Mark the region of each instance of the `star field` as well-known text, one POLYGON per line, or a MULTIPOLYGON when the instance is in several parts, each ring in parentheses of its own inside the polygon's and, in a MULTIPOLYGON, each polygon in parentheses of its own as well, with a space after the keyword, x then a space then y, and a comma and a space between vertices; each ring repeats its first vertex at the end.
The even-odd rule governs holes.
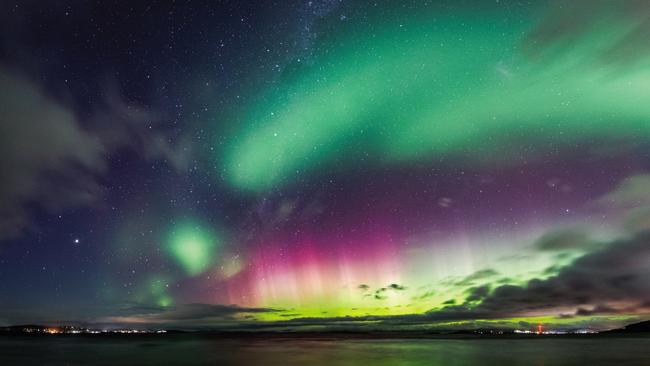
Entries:
POLYGON ((505 327, 542 324, 555 329, 606 328, 647 318, 650 313, 650 246, 648 242, 650 215, 650 97, 649 6, 643 1, 497 2, 324 0, 269 2, 145 2, 127 3, 7 1, 0 6, 0 303, 0 324, 63 322, 115 326, 250 329, 420 328, 483 326, 505 327))

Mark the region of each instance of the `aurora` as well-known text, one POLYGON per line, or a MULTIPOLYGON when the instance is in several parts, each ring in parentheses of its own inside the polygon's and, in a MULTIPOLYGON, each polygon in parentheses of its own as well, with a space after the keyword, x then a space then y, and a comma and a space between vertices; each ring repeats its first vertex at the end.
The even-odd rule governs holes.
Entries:
POLYGON ((170 254, 185 271, 190 275, 197 275, 204 271, 212 265, 217 253, 219 242, 215 234, 206 229, 202 228, 197 224, 193 223, 188 223, 179 225, 171 231, 168 248, 170 254))
POLYGON ((633 136, 648 140, 650 111, 643 102, 650 97, 646 86, 650 80, 646 58, 622 67, 625 55, 617 47, 646 20, 643 16, 628 17, 624 23, 617 19, 598 19, 584 32, 565 42, 541 47, 534 53, 522 45, 534 38, 536 15, 525 13, 511 19, 496 11, 474 15, 468 13, 430 12, 391 19, 380 17, 370 24, 346 27, 325 39, 309 65, 301 67, 258 99, 249 109, 243 129, 225 147, 225 162, 229 181, 240 188, 262 190, 290 183, 326 164, 353 165, 362 159, 375 164, 399 164, 405 160, 433 161, 452 156, 485 165, 509 163, 522 159, 535 159, 547 152, 596 140, 620 141, 633 136), (530 152, 519 150, 520 143, 529 147, 530 152))
POLYGON ((0 145, 0 325, 66 323, 111 328, 241 331, 441 331, 471 329, 585 331, 612 329, 650 318, 650 44, 650 7, 643 1, 576 0, 535 2, 381 1, 329 1, 267 3, 229 2, 81 6, 73 2, 0 5, 0 145))

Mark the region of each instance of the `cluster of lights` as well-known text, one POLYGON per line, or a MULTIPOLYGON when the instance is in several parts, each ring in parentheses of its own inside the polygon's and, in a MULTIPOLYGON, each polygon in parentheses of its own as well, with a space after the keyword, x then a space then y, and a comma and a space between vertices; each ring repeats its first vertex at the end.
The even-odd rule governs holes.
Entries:
POLYGON ((513 333, 520 334, 525 334, 548 335, 555 335, 578 334, 593 334, 597 333, 596 331, 584 329, 572 331, 558 330, 541 330, 543 331, 535 330, 536 331, 528 330, 524 330, 516 329, 513 333))
POLYGON ((28 333, 55 334, 117 334, 115 333, 124 334, 159 334, 166 333, 166 330, 148 330, 126 329, 117 329, 113 330, 101 329, 93 329, 70 327, 48 327, 44 328, 23 328, 21 332, 28 333))
POLYGON ((505 331, 501 330, 479 330, 475 331, 476 334, 480 334, 482 335, 486 334, 503 335, 505 331))
POLYGON ((146 330, 126 329, 120 329, 116 330, 105 330, 101 332, 106 333, 110 333, 131 334, 145 334, 154 333, 159 334, 166 333, 166 331, 164 330, 158 330, 152 331, 146 330))

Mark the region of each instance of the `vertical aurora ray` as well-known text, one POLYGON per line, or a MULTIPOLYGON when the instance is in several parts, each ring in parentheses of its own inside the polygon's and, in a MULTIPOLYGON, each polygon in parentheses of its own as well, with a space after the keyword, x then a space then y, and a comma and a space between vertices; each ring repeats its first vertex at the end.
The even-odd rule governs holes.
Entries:
MULTIPOLYGON (((477 236, 444 241, 434 240, 404 245, 402 240, 389 233, 378 233, 358 237, 349 242, 338 242, 332 238, 324 237, 293 241, 289 251, 281 242, 258 245, 250 256, 248 269, 223 283, 223 289, 208 300, 223 303, 235 303, 246 306, 284 309, 284 312, 259 314, 257 319, 269 321, 303 317, 323 317, 413 314, 446 307, 451 299, 457 304, 463 303, 468 296, 468 291, 477 286, 496 283, 518 285, 534 278, 545 278, 553 272, 544 273, 552 266, 570 262, 573 257, 568 256, 560 262, 551 253, 519 258, 509 258, 513 248, 527 242, 533 244, 537 233, 519 234, 507 242, 494 238, 477 236), (478 255, 478 245, 490 249, 478 255)), ((218 280, 204 282, 200 287, 206 287, 218 280)))

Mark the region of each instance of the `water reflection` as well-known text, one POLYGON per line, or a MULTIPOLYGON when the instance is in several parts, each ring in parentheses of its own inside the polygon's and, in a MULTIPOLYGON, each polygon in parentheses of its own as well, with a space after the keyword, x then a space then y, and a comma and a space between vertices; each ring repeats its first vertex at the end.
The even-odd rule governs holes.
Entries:
POLYGON ((180 364, 187 365, 301 365, 320 366, 357 365, 372 366, 395 365, 405 366, 516 365, 534 365, 538 366, 557 365, 650 365, 650 337, 627 338, 543 339, 444 339, 422 340, 311 340, 289 339, 255 340, 228 340, 184 335, 180 336, 137 338, 48 337, 28 338, 0 338, 0 364, 99 365, 119 364, 148 365, 180 364))

